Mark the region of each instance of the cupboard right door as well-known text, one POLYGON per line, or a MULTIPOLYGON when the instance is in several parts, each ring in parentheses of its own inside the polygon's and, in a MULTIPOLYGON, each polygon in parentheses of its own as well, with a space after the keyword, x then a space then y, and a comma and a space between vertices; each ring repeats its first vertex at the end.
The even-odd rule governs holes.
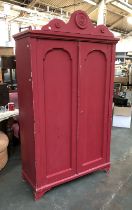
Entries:
POLYGON ((78 133, 77 148, 78 158, 77 163, 78 173, 83 173, 89 170, 93 170, 102 166, 109 161, 107 159, 108 154, 107 153, 109 149, 108 134, 108 129, 109 119, 108 115, 109 111, 110 86, 110 82, 111 74, 110 69, 111 53, 111 46, 106 44, 95 43, 79 42, 79 58, 78 93, 78 133))

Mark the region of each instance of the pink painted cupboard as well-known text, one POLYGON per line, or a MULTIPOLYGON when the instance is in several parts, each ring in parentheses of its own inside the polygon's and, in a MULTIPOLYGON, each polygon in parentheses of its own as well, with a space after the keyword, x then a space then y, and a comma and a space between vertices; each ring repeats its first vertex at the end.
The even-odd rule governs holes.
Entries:
POLYGON ((110 139, 112 111, 112 101, 114 66, 115 56, 115 45, 119 39, 114 38, 112 33, 104 25, 94 26, 84 11, 77 11, 72 14, 68 23, 66 25, 62 20, 56 19, 52 20, 40 30, 28 30, 20 33, 14 36, 16 43, 16 63, 19 99, 20 115, 20 126, 22 161, 22 172, 23 178, 27 180, 34 189, 35 199, 39 199, 48 190, 57 185, 64 183, 97 170, 109 170, 110 166, 110 139))

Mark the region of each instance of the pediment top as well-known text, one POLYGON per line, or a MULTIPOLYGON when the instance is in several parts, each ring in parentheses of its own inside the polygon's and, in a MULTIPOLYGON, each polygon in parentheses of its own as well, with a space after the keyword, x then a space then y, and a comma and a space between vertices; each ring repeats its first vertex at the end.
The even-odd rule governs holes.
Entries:
POLYGON ((66 23, 60 19, 55 19, 51 20, 48 24, 43 26, 41 29, 43 31, 59 32, 72 33, 87 34, 94 35, 98 35, 114 37, 113 33, 109 31, 109 29, 104 25, 102 25, 94 26, 87 14, 83 11, 79 10, 72 13, 70 19, 68 23, 66 23))

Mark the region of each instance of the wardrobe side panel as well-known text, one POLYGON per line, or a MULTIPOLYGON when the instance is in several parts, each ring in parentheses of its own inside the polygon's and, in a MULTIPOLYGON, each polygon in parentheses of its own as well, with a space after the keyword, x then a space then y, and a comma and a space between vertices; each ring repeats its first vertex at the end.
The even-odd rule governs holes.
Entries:
POLYGON ((30 49, 30 39, 28 38, 24 38, 16 41, 16 69, 18 88, 19 109, 20 134, 21 146, 22 166, 22 170, 24 175, 33 186, 35 182, 35 154, 34 149, 35 151, 34 138, 34 131, 33 124, 34 122, 33 105, 32 82, 31 74, 31 70, 30 49))

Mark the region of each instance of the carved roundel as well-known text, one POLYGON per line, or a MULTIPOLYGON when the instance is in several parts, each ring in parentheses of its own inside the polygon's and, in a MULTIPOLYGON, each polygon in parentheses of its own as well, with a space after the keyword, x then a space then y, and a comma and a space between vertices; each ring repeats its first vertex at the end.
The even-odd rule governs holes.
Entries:
POLYGON ((84 29, 87 27, 88 23, 88 18, 86 14, 82 12, 80 12, 76 14, 75 21, 76 24, 79 28, 84 29))
POLYGON ((61 28, 61 26, 60 22, 56 22, 55 25, 56 28, 61 28))

